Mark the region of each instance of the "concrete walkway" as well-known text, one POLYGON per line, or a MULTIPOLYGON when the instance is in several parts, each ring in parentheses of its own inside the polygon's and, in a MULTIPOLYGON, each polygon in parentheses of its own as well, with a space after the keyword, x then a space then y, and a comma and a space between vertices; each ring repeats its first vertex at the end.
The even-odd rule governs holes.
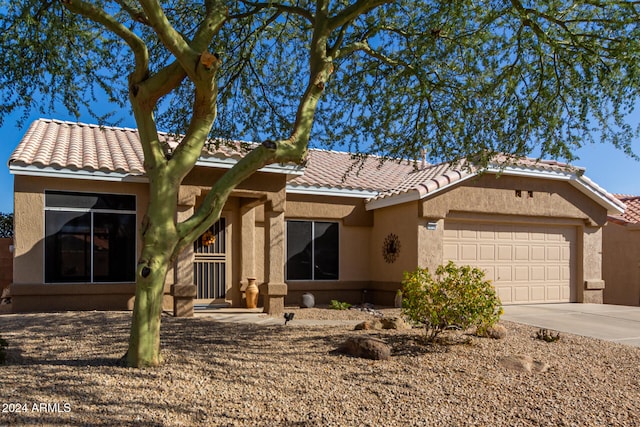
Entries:
MULTIPOLYGON (((233 323, 250 323, 264 325, 284 325, 285 320, 284 316, 274 317, 268 315, 262 312, 262 308, 251 309, 239 308, 217 308, 213 309, 197 309, 193 314, 197 317, 209 317, 217 321, 233 323)), ((307 319, 297 319, 295 318, 291 321, 287 325, 296 326, 343 326, 341 325, 354 326, 362 321, 360 320, 329 320, 307 319)))
POLYGON ((515 305, 504 306, 503 320, 521 323, 547 329, 606 340, 634 346, 640 347, 640 307, 625 306, 602 304, 590 304, 566 303, 558 304, 515 305))

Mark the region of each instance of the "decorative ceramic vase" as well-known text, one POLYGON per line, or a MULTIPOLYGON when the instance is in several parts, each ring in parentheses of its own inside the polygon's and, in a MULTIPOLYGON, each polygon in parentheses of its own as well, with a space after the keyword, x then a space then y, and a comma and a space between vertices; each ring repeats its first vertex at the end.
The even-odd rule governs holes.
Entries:
POLYGON ((315 303, 314 295, 308 292, 303 294, 302 293, 300 306, 303 308, 310 308, 314 307, 315 303))
POLYGON ((245 291, 246 301, 246 308, 256 308, 257 306, 259 290, 258 286, 256 284, 256 278, 248 278, 248 284, 245 291))

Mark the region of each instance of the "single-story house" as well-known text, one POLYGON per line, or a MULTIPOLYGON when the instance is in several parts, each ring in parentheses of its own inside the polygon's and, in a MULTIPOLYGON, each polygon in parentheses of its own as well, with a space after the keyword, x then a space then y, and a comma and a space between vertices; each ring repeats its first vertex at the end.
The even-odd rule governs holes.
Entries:
POLYGON ((603 277, 607 284, 603 295, 605 304, 613 304, 635 306, 640 306, 640 196, 616 194, 613 195, 627 206, 623 214, 611 215, 603 233, 603 277))
MULTIPOLYGON (((555 302, 602 302, 605 284, 602 278, 602 231, 609 215, 621 214, 625 205, 584 176, 584 170, 553 161, 520 160, 494 164, 481 173, 463 164, 445 163, 434 165, 402 161, 381 163, 373 157, 354 168, 352 154, 312 149, 306 166, 274 165, 265 167, 241 184, 230 196, 220 220, 180 257, 166 281, 166 308, 172 305, 171 285, 197 285, 196 304, 226 304, 242 307, 247 278, 256 278, 266 307, 270 298, 283 297, 286 304, 296 304, 305 291, 314 294, 316 303, 327 303, 330 299, 391 305, 405 273, 419 266, 433 268, 450 260, 483 268, 494 284, 504 304, 555 302)), ((143 166, 143 156, 136 130, 42 119, 33 122, 8 161, 14 179, 15 232, 14 275, 11 291, 14 312, 79 309, 131 309, 134 292, 134 270, 140 242, 139 231, 149 193, 143 166)), ((212 183, 242 155, 232 148, 203 152, 194 170, 185 178, 179 197, 178 221, 190 216, 206 194, 212 183)), ((171 145, 170 135, 163 135, 171 145)))

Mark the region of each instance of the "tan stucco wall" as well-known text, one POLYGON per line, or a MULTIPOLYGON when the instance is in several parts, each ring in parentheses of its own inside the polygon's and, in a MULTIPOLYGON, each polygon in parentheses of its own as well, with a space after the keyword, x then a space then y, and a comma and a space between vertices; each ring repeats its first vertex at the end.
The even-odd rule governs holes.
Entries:
MULTIPOLYGON (((148 201, 147 185, 139 183, 101 182, 71 179, 42 178, 27 176, 14 176, 14 223, 15 231, 14 284, 42 284, 44 279, 44 240, 44 191, 49 190, 58 190, 84 192, 95 192, 136 195, 136 200, 138 228, 141 224, 148 201)), ((142 245, 138 239, 137 245, 138 251, 142 245)))
POLYGON ((288 194, 286 202, 286 220, 308 220, 337 222, 339 226, 340 257, 339 272, 339 281, 288 281, 289 292, 286 300, 286 304, 297 304, 303 292, 313 292, 317 304, 327 304, 331 298, 354 303, 360 303, 363 298, 363 290, 368 289, 372 275, 369 255, 373 217, 373 213, 365 210, 364 205, 364 200, 360 198, 345 198, 292 194, 288 194))
POLYGON ((418 265, 418 202, 411 202, 400 205, 374 210, 374 227, 372 231, 371 244, 369 255, 371 260, 372 280, 376 282, 402 282, 404 271, 413 271, 418 265), (386 262, 383 256, 383 246, 385 239, 391 234, 397 235, 400 243, 400 249, 397 259, 392 263, 386 262))
POLYGON ((614 223, 608 223, 603 230, 603 275, 606 285, 604 292, 604 303, 611 304, 640 306, 640 227, 632 225, 625 226, 614 223))
POLYGON ((607 218, 607 211, 567 182, 542 179, 537 179, 500 175, 486 174, 466 181, 461 185, 440 193, 436 197, 423 199, 421 210, 421 216, 428 218, 444 218, 453 212, 462 212, 494 214, 566 218, 574 218, 588 221, 596 225, 605 225, 607 218), (521 190, 521 197, 516 197, 515 190, 521 190), (533 197, 529 197, 528 191, 533 191, 533 197))
MULTIPOLYGON (((284 209, 284 220, 293 219, 335 221, 340 224, 340 280, 336 282, 290 282, 287 303, 297 304, 302 293, 306 291, 314 292, 318 303, 339 299, 355 303, 365 300, 379 304, 391 304, 405 272, 414 270, 418 265, 433 269, 442 262, 442 236, 445 218, 463 218, 481 221, 558 223, 575 225, 578 233, 576 280, 580 300, 596 301, 603 293, 598 287, 602 277, 601 247, 603 234, 598 226, 606 221, 606 210, 567 183, 537 179, 488 175, 469 180, 432 198, 366 212, 363 199, 289 194, 283 203, 285 179, 283 175, 260 173, 244 182, 233 194, 224 209, 230 248, 228 256, 230 280, 228 296, 236 306, 241 304, 241 285, 251 270, 259 283, 268 280, 267 268, 273 278, 282 274, 274 270, 274 257, 268 257, 271 243, 267 230, 280 233, 280 225, 267 217, 284 209), (242 215, 248 209, 253 209, 252 220, 254 228, 252 266, 243 265, 243 256, 242 215), (391 233, 398 236, 401 246, 398 260, 388 264, 383 258, 383 241, 391 233), (522 190, 522 197, 515 197, 515 189, 522 190), (435 230, 428 229, 427 223, 435 223, 435 230)), ((63 285, 42 285, 43 273, 44 190, 97 191, 137 195, 138 223, 142 220, 147 203, 147 184, 141 184, 40 178, 15 176, 16 235, 14 268, 18 294, 18 305, 38 310, 52 308, 42 296, 57 292, 62 305, 100 309, 131 308, 133 285, 63 285)), ((206 193, 206 188, 219 177, 221 173, 198 167, 185 179, 196 195, 193 202, 196 207, 206 193)), ((167 292, 173 280, 171 274, 167 282, 167 292)), ((284 271, 284 263, 280 260, 277 267, 284 271)), ((171 307, 171 299, 167 297, 167 308, 171 307)), ((245 250, 250 246, 245 239, 245 250)))
POLYGON ((346 226, 360 226, 371 227, 373 224, 373 213, 365 209, 364 199, 360 198, 317 196, 294 194, 288 194, 286 199, 287 203, 286 208, 287 217, 305 219, 323 218, 327 219, 340 220, 346 226))
MULTIPOLYGON (((19 175, 14 177, 14 212, 15 244, 13 265, 12 306, 13 312, 55 310, 119 309, 126 310, 132 308, 135 284, 44 284, 44 191, 49 190, 127 194, 136 196, 137 220, 139 228, 148 202, 147 185, 139 183, 103 182, 72 179, 43 178, 19 175)), ((165 307, 171 307, 170 299, 166 298, 165 307)), ((141 249, 141 242, 137 241, 137 249, 141 249)))

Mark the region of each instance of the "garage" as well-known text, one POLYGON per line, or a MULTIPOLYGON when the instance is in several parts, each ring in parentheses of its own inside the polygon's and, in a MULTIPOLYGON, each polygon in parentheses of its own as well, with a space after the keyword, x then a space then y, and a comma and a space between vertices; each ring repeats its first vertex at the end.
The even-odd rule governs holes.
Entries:
POLYGON ((576 302, 575 288, 576 264, 576 227, 567 226, 493 223, 483 223, 460 221, 445 221, 443 248, 443 258, 444 264, 450 260, 460 265, 471 265, 483 269, 486 273, 486 277, 492 281, 503 304, 516 304, 562 302, 576 302))

